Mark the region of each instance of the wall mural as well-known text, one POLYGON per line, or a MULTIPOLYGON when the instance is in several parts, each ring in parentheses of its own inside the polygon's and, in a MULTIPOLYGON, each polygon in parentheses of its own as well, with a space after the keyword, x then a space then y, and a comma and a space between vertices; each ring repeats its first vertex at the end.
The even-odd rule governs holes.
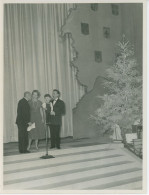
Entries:
POLYGON ((87 23, 81 23, 81 30, 82 34, 87 35, 89 34, 89 24, 87 23))
POLYGON ((94 51, 95 58, 95 62, 101 63, 102 61, 102 52, 100 51, 94 51))
POLYGON ((96 11, 98 10, 98 4, 96 3, 92 4, 91 5, 91 10, 96 11))
POLYGON ((111 4, 112 12, 113 15, 119 15, 119 6, 116 4, 111 4))
POLYGON ((109 38, 110 36, 110 28, 108 27, 103 27, 103 34, 105 38, 109 38))

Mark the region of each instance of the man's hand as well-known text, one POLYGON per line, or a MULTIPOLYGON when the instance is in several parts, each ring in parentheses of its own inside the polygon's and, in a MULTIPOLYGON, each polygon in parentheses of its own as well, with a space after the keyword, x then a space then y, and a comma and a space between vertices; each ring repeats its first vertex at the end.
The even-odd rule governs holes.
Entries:
POLYGON ((30 126, 33 124, 30 122, 27 124, 30 126))
POLYGON ((55 112, 53 111, 51 111, 51 115, 55 116, 55 112))

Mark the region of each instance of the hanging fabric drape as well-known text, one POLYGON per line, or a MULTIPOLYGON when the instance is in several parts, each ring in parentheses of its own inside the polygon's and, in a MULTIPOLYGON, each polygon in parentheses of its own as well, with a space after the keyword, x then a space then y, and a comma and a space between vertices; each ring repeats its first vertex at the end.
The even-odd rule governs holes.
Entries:
MULTIPOLYGON (((69 82, 67 82, 65 86, 66 88, 66 93, 63 95, 65 96, 64 99, 67 99, 68 96, 69 98, 67 102, 67 117, 62 118, 64 119, 63 125, 64 124, 68 124, 67 129, 73 129, 72 112, 72 108, 76 108, 76 104, 86 92, 86 87, 80 83, 79 82, 77 78, 77 69, 73 64, 74 59, 76 58, 76 54, 74 50, 74 47, 72 47, 72 43, 73 41, 71 35, 72 34, 66 33, 64 36, 65 41, 64 42, 63 47, 64 55, 64 63, 66 67, 66 72, 64 69, 63 72, 63 79, 65 80, 66 77, 68 77, 69 82)), ((64 136, 63 134, 62 136, 64 136)))
POLYGON ((17 125, 15 124, 17 107, 18 100, 22 98, 24 91, 31 91, 34 89, 38 89, 41 93, 41 102, 45 93, 51 93, 54 88, 61 90, 61 97, 66 105, 66 114, 63 118, 62 137, 73 136, 73 131, 72 110, 76 105, 79 100, 85 93, 85 87, 79 83, 76 77, 77 69, 72 65, 74 56, 73 50, 71 44, 72 40, 69 35, 70 34, 64 35, 65 39, 60 36, 61 32, 61 28, 65 23, 68 16, 75 6, 74 4, 5 4, 4 15, 4 142, 18 141, 17 125))

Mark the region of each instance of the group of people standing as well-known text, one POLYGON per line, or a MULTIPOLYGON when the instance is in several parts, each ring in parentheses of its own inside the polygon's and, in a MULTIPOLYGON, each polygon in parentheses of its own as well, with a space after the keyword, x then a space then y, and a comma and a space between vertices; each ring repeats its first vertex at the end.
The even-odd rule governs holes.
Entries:
POLYGON ((62 121, 62 117, 65 113, 65 105, 63 101, 59 99, 60 95, 60 94, 59 90, 55 89, 53 91, 52 98, 49 93, 44 95, 45 102, 43 103, 39 100, 40 96, 40 92, 37 90, 33 90, 32 94, 28 91, 24 93, 24 97, 19 101, 17 111, 17 116, 16 123, 18 127, 18 132, 19 152, 22 153, 29 153, 30 151, 32 140, 35 140, 35 146, 38 151, 38 141, 45 138, 46 132, 45 128, 49 127, 50 129, 51 144, 51 148, 55 148, 60 149, 60 132, 62 121), (33 123, 35 124, 35 128, 33 128, 29 131, 27 131, 28 127, 32 125, 33 123))

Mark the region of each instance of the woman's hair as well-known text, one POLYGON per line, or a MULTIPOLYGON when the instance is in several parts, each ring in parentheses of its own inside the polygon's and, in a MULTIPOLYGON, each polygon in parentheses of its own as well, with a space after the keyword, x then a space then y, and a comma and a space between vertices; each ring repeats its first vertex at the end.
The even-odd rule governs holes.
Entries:
POLYGON ((37 93, 38 97, 39 98, 41 94, 40 93, 38 90, 33 90, 32 92, 32 96, 34 93, 37 93))
POLYGON ((45 94, 44 97, 44 98, 48 97, 51 98, 51 95, 49 94, 45 94))
POLYGON ((30 95, 32 94, 28 91, 25 91, 24 93, 24 97, 26 97, 26 95, 30 94, 30 95))

